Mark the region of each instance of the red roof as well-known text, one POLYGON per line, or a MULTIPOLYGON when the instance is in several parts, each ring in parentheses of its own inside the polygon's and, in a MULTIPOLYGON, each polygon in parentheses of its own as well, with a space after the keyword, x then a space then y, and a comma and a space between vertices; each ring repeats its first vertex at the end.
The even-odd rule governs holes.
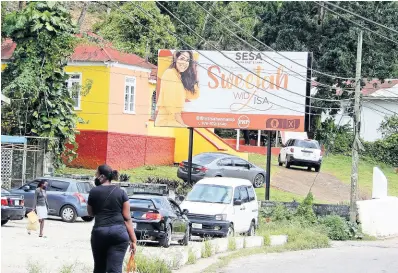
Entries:
MULTIPOLYGON (((111 43, 105 43, 102 47, 98 45, 79 45, 75 48, 74 52, 70 58, 71 61, 102 62, 117 62, 123 64, 141 67, 142 68, 151 69, 150 80, 156 80, 157 70, 157 66, 153 65, 137 55, 130 53, 125 53, 115 49, 112 47, 111 43)), ((6 39, 1 47, 1 60, 7 60, 11 59, 13 53, 16 47, 16 43, 15 43, 10 39, 6 39)), ((101 37, 90 32, 89 35, 102 41, 104 41, 101 37)))

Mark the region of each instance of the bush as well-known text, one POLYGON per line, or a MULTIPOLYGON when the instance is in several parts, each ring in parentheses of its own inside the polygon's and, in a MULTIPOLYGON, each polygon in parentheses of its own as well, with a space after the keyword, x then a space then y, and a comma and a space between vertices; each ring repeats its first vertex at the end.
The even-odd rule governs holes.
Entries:
POLYGON ((185 196, 191 189, 192 188, 188 183, 181 180, 169 179, 165 178, 153 177, 148 177, 142 181, 143 183, 154 184, 158 184, 167 185, 169 189, 174 190, 177 195, 183 195, 185 196))
POLYGON ((274 221, 279 221, 288 220, 292 219, 293 215, 293 213, 286 208, 283 204, 277 204, 274 209, 272 213, 271 220, 274 221))
POLYGON ((365 151, 362 152, 362 155, 375 161, 382 162, 393 166, 398 168, 398 134, 392 134, 384 139, 373 142, 364 142, 365 151))
POLYGON ((122 182, 129 182, 131 177, 130 175, 126 174, 121 174, 119 177, 119 181, 122 182))
POLYGON ((151 273, 155 272, 160 273, 170 273, 172 272, 169 266, 162 260, 158 258, 150 258, 139 253, 135 257, 135 259, 137 267, 137 272, 144 273, 151 273))
POLYGON ((360 239, 363 237, 359 226, 354 223, 348 222, 343 218, 339 216, 335 215, 331 215, 329 216, 323 217, 319 219, 319 223, 324 226, 328 234, 328 237, 333 240, 341 240, 360 239))
POLYGON ((317 218, 313 209, 313 200, 314 200, 313 196, 311 192, 309 192, 305 199, 303 201, 298 207, 295 216, 302 224, 307 225, 311 225, 317 223, 317 218))

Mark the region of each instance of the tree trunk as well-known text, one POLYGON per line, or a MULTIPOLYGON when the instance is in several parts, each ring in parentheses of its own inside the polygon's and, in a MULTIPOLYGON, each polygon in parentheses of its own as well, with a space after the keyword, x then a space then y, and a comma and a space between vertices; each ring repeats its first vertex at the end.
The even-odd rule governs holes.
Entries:
POLYGON ((91 3, 87 1, 83 3, 83 5, 80 15, 78 19, 78 24, 77 22, 79 32, 84 21, 88 6, 91 3))
POLYGON ((19 1, 18 5, 18 9, 21 10, 23 10, 24 9, 26 5, 26 1, 19 1))

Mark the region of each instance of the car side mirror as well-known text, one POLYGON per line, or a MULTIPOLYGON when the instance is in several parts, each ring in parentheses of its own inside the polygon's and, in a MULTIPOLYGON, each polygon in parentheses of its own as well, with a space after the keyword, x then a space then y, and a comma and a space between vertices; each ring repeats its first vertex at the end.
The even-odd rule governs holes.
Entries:
POLYGON ((178 200, 181 202, 183 202, 185 198, 184 196, 178 196, 178 200))
POLYGON ((30 187, 28 186, 24 186, 22 189, 26 192, 28 192, 30 189, 30 187))
POLYGON ((183 215, 187 215, 189 212, 189 210, 188 209, 184 209, 182 212, 183 215))
POLYGON ((234 200, 234 206, 238 206, 242 205, 242 200, 234 200))
POLYGON ((249 163, 247 166, 248 171, 249 170, 251 169, 251 165, 249 163))

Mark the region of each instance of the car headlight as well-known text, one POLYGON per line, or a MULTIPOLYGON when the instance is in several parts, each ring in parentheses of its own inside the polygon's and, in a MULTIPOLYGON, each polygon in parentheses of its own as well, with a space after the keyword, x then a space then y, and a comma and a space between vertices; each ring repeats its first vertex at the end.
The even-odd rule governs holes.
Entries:
POLYGON ((225 214, 218 214, 216 215, 215 216, 215 220, 222 221, 220 220, 225 221, 227 217, 227 215, 225 214))

